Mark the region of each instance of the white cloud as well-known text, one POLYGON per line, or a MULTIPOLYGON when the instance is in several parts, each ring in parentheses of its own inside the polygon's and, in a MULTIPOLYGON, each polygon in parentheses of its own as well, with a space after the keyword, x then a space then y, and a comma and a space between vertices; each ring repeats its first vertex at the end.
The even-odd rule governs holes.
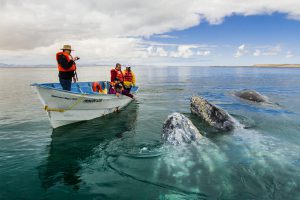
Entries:
POLYGON ((148 55, 151 56, 165 57, 168 56, 168 52, 162 47, 149 46, 147 49, 148 55))
POLYGON ((166 34, 162 34, 160 35, 156 35, 156 37, 161 38, 174 39, 178 38, 175 36, 170 35, 166 34))
POLYGON ((207 50, 203 51, 197 51, 197 53, 196 54, 200 56, 207 56, 211 55, 211 51, 207 50))
POLYGON ((247 51, 246 46, 247 45, 244 44, 240 45, 237 49, 236 54, 235 52, 234 57, 238 58, 247 54, 248 54, 248 49, 247 51))
POLYGON ((261 54, 261 50, 257 49, 256 49, 253 54, 253 56, 260 56, 261 54))
POLYGON ((63 42, 69 39, 80 40, 85 40, 91 38, 107 38, 130 37, 140 37, 138 36, 148 37, 154 34, 161 34, 173 30, 180 30, 197 25, 200 21, 200 17, 193 6, 196 2, 185 3, 181 0, 176 0, 171 3, 168 1, 151 1, 125 0, 121 1, 113 0, 104 0, 100 1, 94 0, 87 1, 73 0, 65 0, 62 7, 62 2, 58 0, 45 1, 33 0, 29 0, 25 1, 19 0, 10 1, 6 0, 0 0, 0 45, 2 49, 31 49, 40 46, 48 46, 56 42, 63 42))
POLYGON ((269 56, 275 56, 279 54, 282 50, 282 47, 279 45, 275 45, 277 46, 271 47, 265 50, 262 54, 262 55, 269 56))
POLYGON ((181 58, 189 58, 195 56, 207 56, 211 55, 211 51, 205 49, 210 48, 214 48, 214 46, 201 45, 197 44, 174 44, 154 43, 143 43, 150 46, 147 49, 147 55, 151 57, 154 56, 162 57, 181 58))
POLYGON ((31 48, 42 46, 50 45, 57 41, 63 41, 69 38, 79 39, 111 37, 126 36, 149 36, 155 34, 162 34, 169 31, 176 30, 180 30, 194 26, 200 23, 201 19, 205 19, 211 23, 220 23, 224 17, 235 14, 244 15, 251 15, 276 12, 283 12, 288 14, 289 18, 297 19, 300 15, 300 2, 293 0, 278 1, 270 0, 237 1, 235 0, 219 1, 203 0, 173 0, 171 4, 168 0, 148 0, 143 1, 135 0, 104 0, 100 1, 96 0, 85 1, 75 0, 64 0, 64 6, 59 6, 62 2, 58 0, 47 1, 33 0, 0 0, 0 37, 0 45, 2 49, 31 48))
POLYGON ((174 57, 179 58, 177 57, 184 58, 188 58, 194 55, 194 51, 191 49, 196 48, 197 48, 197 46, 189 45, 179 45, 177 49, 177 51, 174 51, 170 53, 171 58, 172 57, 174 57))
POLYGON ((293 53, 291 51, 287 51, 286 56, 286 58, 290 58, 294 57, 293 53))
MULTIPOLYGON (((65 43, 71 43, 74 50, 73 55, 77 55, 81 57, 80 62, 88 63, 107 62, 111 60, 120 60, 129 61, 138 58, 143 58, 148 57, 148 52, 147 54, 146 48, 140 45, 141 39, 133 38, 104 38, 102 39, 93 38, 85 40, 69 40, 65 43)), ((62 47, 62 43, 55 43, 51 45, 43 47, 38 47, 33 49, 25 50, 20 50, 16 51, 12 54, 10 50, 0 50, 0 63, 6 61, 1 61, 1 58, 4 58, 10 62, 16 58, 18 58, 24 61, 24 63, 29 63, 37 59, 36 64, 55 63, 55 53, 62 47)))
MULTIPOLYGON (((165 33, 176 30, 181 30, 195 26, 205 20, 212 24, 217 24, 222 22, 225 17, 233 15, 244 15, 244 16, 279 12, 286 13, 288 18, 300 20, 300 1, 292 0, 279 1, 271 0, 254 0, 250 1, 236 0, 217 1, 207 0, 174 0, 171 2, 168 0, 100 0, 91 0, 87 1, 73 0, 67 0, 63 1, 57 0, 46 1, 34 0, 0 0, 0 51, 4 54, 0 54, 0 59, 5 61, 6 57, 13 59, 27 59, 29 53, 35 62, 41 62, 41 58, 39 55, 50 56, 65 43, 70 43, 76 48, 81 55, 86 55, 90 60, 112 59, 116 57, 120 57, 125 59, 136 58, 144 58, 148 56, 148 46, 144 46, 141 38, 156 35, 161 35, 161 37, 170 37, 165 33)), ((184 47, 178 47, 177 51, 169 54, 174 57, 180 57, 187 58, 193 56, 195 53, 192 48, 188 48, 184 47)), ((156 56, 161 56, 166 55, 163 49, 156 49, 156 56)), ((246 53, 238 50, 235 57, 240 57, 246 53)), ((154 56, 152 51, 150 56, 154 56)))
POLYGON ((245 45, 241 45, 237 50, 235 54, 235 57, 238 57, 249 54, 250 52, 253 56, 257 57, 262 56, 275 56, 280 55, 282 51, 282 47, 281 45, 269 46, 265 46, 249 47, 245 48, 247 47, 245 45))

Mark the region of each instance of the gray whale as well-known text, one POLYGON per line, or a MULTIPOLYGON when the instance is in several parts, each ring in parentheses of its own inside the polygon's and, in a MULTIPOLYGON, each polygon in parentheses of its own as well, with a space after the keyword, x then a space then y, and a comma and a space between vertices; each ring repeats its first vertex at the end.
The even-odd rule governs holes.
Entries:
POLYGON ((234 93, 234 95, 244 100, 248 100, 249 101, 259 103, 268 103, 269 101, 266 97, 254 90, 244 89, 245 90, 238 91, 234 93))
POLYGON ((215 128, 224 131, 230 131, 234 129, 235 124, 234 120, 227 112, 220 108, 215 105, 212 104, 205 99, 199 96, 193 96, 191 99, 191 112, 199 116, 200 117, 210 125, 215 128))
POLYGON ((179 113, 175 112, 168 116, 163 125, 162 135, 162 139, 164 143, 174 145, 179 145, 185 143, 190 143, 197 140, 201 138, 202 136, 198 130, 189 119, 185 116, 179 113))

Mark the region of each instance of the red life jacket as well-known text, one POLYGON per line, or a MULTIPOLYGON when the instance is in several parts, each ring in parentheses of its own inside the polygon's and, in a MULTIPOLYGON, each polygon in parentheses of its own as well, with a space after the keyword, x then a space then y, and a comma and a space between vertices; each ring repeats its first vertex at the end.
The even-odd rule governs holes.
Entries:
POLYGON ((118 77, 120 81, 123 82, 124 80, 124 79, 122 71, 119 71, 115 69, 110 70, 113 71, 115 71, 117 79, 118 77))
MULTIPOLYGON (((58 70, 62 72, 76 71, 76 66, 75 61, 74 63, 69 69, 65 69, 58 63, 58 70)), ((71 55, 69 55, 63 52, 59 52, 56 54, 56 58, 57 62, 58 62, 58 58, 60 55, 64 55, 68 62, 70 62, 71 59, 70 58, 71 55)))
POLYGON ((127 70, 126 71, 124 75, 124 83, 125 81, 132 82, 133 78, 132 72, 127 70))

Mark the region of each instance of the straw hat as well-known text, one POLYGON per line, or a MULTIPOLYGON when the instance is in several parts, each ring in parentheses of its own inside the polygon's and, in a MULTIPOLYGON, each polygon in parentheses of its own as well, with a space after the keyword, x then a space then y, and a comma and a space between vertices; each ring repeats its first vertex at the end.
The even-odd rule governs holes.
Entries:
POLYGON ((71 47, 71 45, 64 45, 62 49, 60 50, 67 50, 74 51, 71 47))

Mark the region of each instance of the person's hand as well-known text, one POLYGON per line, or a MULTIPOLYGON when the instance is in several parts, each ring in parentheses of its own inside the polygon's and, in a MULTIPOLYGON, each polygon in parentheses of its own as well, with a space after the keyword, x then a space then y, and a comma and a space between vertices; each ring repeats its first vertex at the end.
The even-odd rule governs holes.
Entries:
POLYGON ((76 81, 77 81, 75 77, 73 77, 73 82, 76 83, 76 81))
POLYGON ((120 93, 116 93, 116 96, 119 97, 120 95, 120 93))
POLYGON ((74 59, 74 61, 81 59, 80 58, 76 56, 74 59))

